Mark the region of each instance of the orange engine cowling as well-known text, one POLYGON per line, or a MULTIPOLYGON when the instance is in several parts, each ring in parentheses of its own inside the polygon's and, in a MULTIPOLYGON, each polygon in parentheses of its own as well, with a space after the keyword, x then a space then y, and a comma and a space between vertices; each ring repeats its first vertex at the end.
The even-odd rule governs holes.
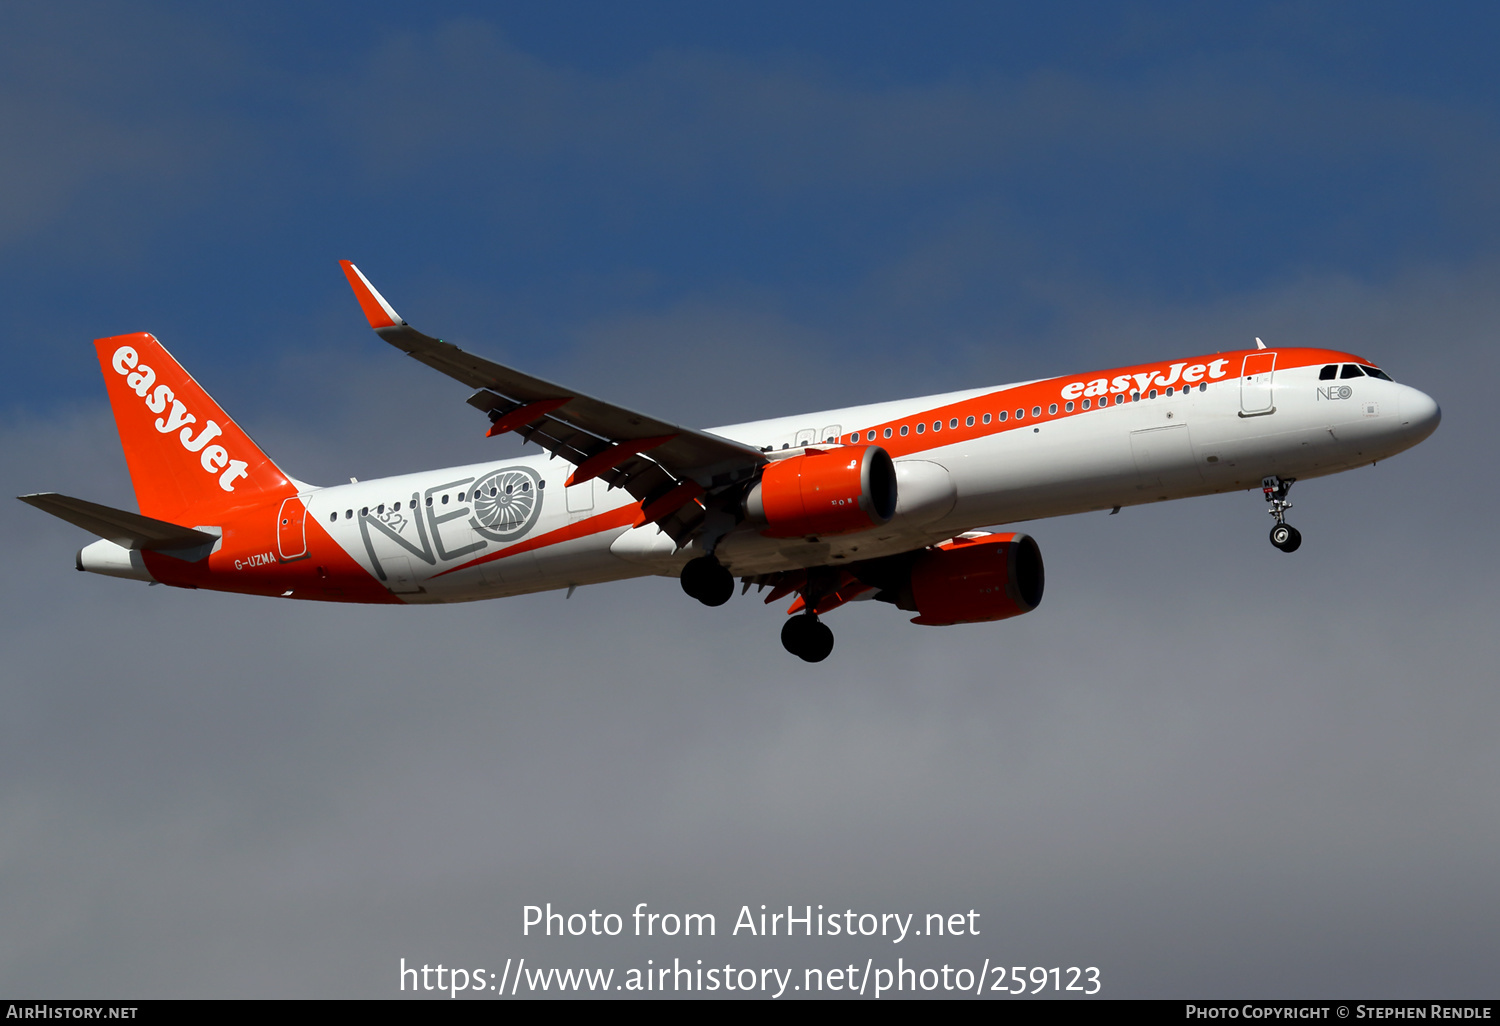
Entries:
POLYGON ((898 605, 919 613, 911 622, 926 625, 948 625, 999 620, 1029 612, 1040 603, 1044 588, 1044 567, 1038 545, 1028 534, 991 534, 974 539, 959 539, 920 553, 910 570, 909 595, 902 595, 898 605))
POLYGON ((751 520, 767 524, 762 533, 769 537, 819 536, 860 531, 886 524, 894 514, 897 502, 897 488, 893 462, 887 452, 878 446, 845 446, 827 450, 815 450, 769 463, 745 500, 745 513, 751 520))

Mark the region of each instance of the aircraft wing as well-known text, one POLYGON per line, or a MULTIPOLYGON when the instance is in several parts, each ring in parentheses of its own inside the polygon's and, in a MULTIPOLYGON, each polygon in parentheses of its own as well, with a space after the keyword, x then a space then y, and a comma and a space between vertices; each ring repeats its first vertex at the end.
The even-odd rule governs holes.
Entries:
POLYGON ((405 322, 351 261, 339 261, 372 328, 384 340, 419 361, 477 390, 467 401, 491 418, 490 436, 512 431, 576 465, 570 484, 599 477, 611 487, 622 487, 644 504, 641 523, 656 522, 681 546, 693 535, 706 513, 701 497, 750 477, 767 458, 756 448, 698 430, 664 422, 470 354, 451 344, 421 333, 405 322))

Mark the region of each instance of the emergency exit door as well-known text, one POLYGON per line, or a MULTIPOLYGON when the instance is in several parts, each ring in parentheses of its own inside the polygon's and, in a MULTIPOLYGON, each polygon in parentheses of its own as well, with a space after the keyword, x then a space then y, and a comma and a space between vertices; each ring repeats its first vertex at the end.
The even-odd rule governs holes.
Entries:
POLYGON ((278 516, 277 534, 280 557, 285 562, 305 557, 307 553, 305 526, 306 506, 300 497, 289 497, 282 502, 278 516))

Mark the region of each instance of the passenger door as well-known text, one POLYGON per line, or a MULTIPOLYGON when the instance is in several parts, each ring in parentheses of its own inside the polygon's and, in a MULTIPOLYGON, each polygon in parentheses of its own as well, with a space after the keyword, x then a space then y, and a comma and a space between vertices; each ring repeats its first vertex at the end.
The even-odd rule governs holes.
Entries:
POLYGON ((1274 413, 1272 382, 1276 358, 1274 350, 1248 354, 1243 361, 1241 383, 1241 417, 1266 415, 1274 413))

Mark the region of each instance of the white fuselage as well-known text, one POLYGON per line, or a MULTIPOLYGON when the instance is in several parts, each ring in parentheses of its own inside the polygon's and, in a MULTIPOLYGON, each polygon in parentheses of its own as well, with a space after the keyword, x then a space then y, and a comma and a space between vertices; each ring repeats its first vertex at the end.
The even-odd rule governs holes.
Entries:
MULTIPOLYGON (((1320 364, 1276 368, 1273 375, 1205 378, 1167 397, 1165 388, 1106 393, 1081 410, 1083 379, 1056 378, 713 428, 718 435, 777 453, 811 446, 865 441, 888 448, 898 469, 898 512, 888 524, 857 533, 813 538, 771 538, 743 523, 719 539, 715 554, 734 575, 747 576, 904 552, 977 528, 1059 515, 1258 487, 1265 475, 1306 479, 1389 458, 1434 431, 1440 413, 1432 399, 1409 386, 1368 376, 1349 381, 1319 379, 1320 364)), ((675 575, 686 560, 702 553, 696 545, 680 550, 655 526, 630 527, 637 500, 596 480, 565 488, 572 465, 540 455, 303 491, 309 519, 321 525, 346 552, 405 602, 452 602, 532 592, 651 574, 675 575), (476 503, 494 503, 491 488, 531 486, 531 500, 499 536, 474 517, 476 503)), ((1243 354, 1229 354, 1238 372, 1243 354)))

